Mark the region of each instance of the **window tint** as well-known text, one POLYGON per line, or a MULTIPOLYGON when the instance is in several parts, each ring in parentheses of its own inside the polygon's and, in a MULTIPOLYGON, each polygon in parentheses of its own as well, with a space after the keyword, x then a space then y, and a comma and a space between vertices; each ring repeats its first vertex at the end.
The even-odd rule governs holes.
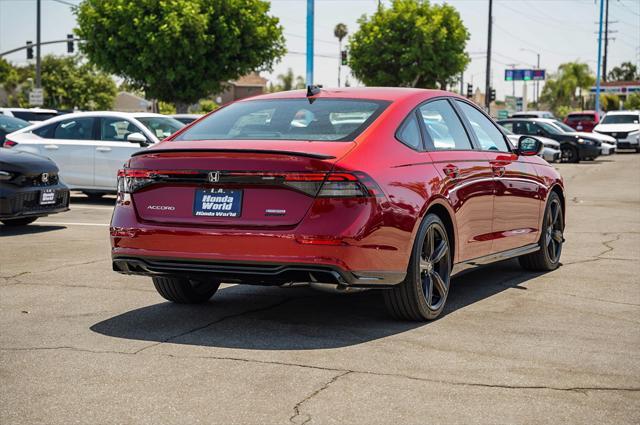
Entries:
POLYGON ((514 123, 512 122, 501 122, 500 125, 510 132, 515 132, 514 127, 514 123))
POLYGON ((37 122, 38 121, 44 121, 53 117, 57 116, 57 113, 47 112, 20 111, 12 111, 14 117, 24 120, 37 122))
POLYGON ((569 115, 567 118, 568 121, 572 123, 582 121, 592 122, 596 120, 595 119, 594 115, 588 114, 575 114, 573 115, 569 115))
POLYGON ((423 120, 429 137, 430 148, 437 150, 471 150, 472 148, 470 141, 459 118, 453 108, 448 101, 443 99, 427 103, 419 108, 419 113, 423 120))
POLYGON ((112 117, 113 118, 102 118, 100 128, 100 140, 105 141, 126 141, 127 135, 134 132, 140 132, 142 131, 129 121, 125 119, 112 117))
POLYGON ((615 114, 613 115, 606 115, 603 119, 601 123, 604 124, 638 124, 639 120, 639 116, 635 114, 615 114))
POLYGON ((230 140, 234 139, 249 140, 298 140, 341 141, 352 140, 359 134, 382 112, 389 102, 371 100, 349 99, 317 99, 311 103, 307 98, 298 99, 256 100, 237 102, 219 110, 200 121, 179 135, 176 140, 230 140))
POLYGON ((494 124, 488 118, 475 108, 464 102, 457 101, 463 113, 469 121, 474 132, 480 144, 481 150, 494 151, 499 151, 508 152, 509 150, 507 143, 504 136, 494 124))
POLYGON ((408 146, 416 150, 420 150, 422 147, 419 123, 414 112, 412 112, 408 118, 404 122, 399 130, 397 134, 398 139, 403 143, 408 146))
POLYGON ((0 129, 7 134, 25 127, 31 125, 30 123, 23 120, 12 117, 0 115, 0 129))
POLYGON ((155 116, 150 117, 136 117, 136 119, 142 123, 146 127, 160 140, 162 140, 176 132, 186 125, 171 117, 155 116))
POLYGON ((53 132, 57 125, 57 123, 46 125, 44 126, 33 130, 32 133, 37 135, 43 138, 53 138, 53 132))
POLYGON ((94 118, 84 117, 79 118, 74 118, 65 120, 58 123, 53 136, 56 139, 88 140, 93 139, 93 130, 94 118))

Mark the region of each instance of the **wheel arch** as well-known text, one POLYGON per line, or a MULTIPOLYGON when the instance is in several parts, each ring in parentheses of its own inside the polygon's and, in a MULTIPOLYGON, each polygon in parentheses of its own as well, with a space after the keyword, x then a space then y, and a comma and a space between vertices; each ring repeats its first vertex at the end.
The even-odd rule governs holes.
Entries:
POLYGON ((549 193, 554 192, 557 194, 560 199, 562 211, 563 225, 565 225, 566 217, 566 202, 563 188, 558 184, 554 184, 549 191, 549 193))
POLYGON ((443 223, 448 236, 451 248, 451 258, 453 263, 456 263, 457 236, 457 232, 455 220, 453 212, 448 204, 442 198, 437 198, 430 203, 426 209, 425 213, 422 216, 422 220, 429 214, 433 214, 439 217, 443 223))

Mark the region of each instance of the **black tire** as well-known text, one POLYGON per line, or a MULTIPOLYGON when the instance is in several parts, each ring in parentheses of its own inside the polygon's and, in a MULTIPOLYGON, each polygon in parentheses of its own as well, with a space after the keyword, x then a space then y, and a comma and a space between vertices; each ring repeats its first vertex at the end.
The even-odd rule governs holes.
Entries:
POLYGON ((405 280, 393 288, 383 292, 385 303, 390 314, 394 317, 401 320, 422 321, 435 319, 442 313, 448 296, 451 270, 451 247, 444 224, 439 217, 433 214, 428 214, 423 220, 415 240, 405 280))
POLYGON ((568 145, 563 145, 565 146, 561 146, 561 162, 571 163, 575 163, 579 162, 579 156, 578 151, 575 147, 568 145))
POLYGON ((164 298, 169 301, 182 304, 196 304, 208 301, 216 292, 220 284, 219 282, 203 281, 198 281, 185 278, 159 277, 153 277, 152 279, 157 292, 164 298))
POLYGON ((2 223, 6 226, 24 226, 29 224, 35 221, 39 217, 26 217, 22 218, 10 219, 2 220, 2 223))
POLYGON ((637 147, 636 149, 635 147, 635 151, 636 153, 640 153, 640 147, 637 147))
POLYGON ((520 265, 525 269, 533 271, 550 271, 559 268, 561 254, 564 241, 563 233, 564 229, 564 221, 562 208, 560 199, 556 192, 550 192, 544 214, 543 224, 539 241, 540 249, 533 253, 522 256, 518 258, 520 265))

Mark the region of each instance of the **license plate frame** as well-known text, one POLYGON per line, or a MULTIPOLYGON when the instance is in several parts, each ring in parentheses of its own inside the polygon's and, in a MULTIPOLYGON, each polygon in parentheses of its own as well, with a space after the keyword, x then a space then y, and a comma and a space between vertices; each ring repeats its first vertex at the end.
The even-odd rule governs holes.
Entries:
POLYGON ((223 218, 240 218, 242 213, 243 189, 201 188, 200 188, 195 190, 193 212, 193 216, 200 217, 223 218))
POLYGON ((44 206, 48 205, 52 205, 56 203, 56 190, 54 189, 44 189, 40 191, 39 202, 39 204, 44 206))

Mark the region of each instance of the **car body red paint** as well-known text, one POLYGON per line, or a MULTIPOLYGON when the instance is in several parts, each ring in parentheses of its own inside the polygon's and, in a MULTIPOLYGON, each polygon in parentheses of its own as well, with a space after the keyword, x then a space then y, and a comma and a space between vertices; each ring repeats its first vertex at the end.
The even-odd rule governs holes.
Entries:
MULTIPOLYGON (((127 168, 133 170, 205 170, 265 176, 281 173, 352 173, 379 193, 375 196, 346 198, 316 197, 282 186, 230 183, 230 187, 239 187, 244 191, 241 217, 193 217, 195 188, 226 186, 212 182, 181 183, 159 182, 118 200, 111 223, 111 240, 114 269, 123 273, 153 275, 180 275, 182 264, 202 264, 204 269, 190 268, 194 274, 219 271, 220 280, 241 283, 281 283, 292 278, 290 273, 277 273, 285 267, 296 276, 310 271, 306 281, 321 280, 313 271, 331 270, 339 286, 386 287, 400 283, 406 276, 414 240, 422 220, 428 212, 436 211, 449 226, 453 264, 473 263, 475 259, 501 259, 500 254, 535 244, 540 238, 545 205, 551 189, 562 195, 563 183, 558 172, 538 156, 523 156, 511 151, 455 150, 415 150, 400 142, 395 135, 403 122, 420 104, 438 99, 467 102, 455 94, 434 90, 387 88, 322 90, 314 99, 364 99, 390 102, 380 115, 352 141, 258 140, 180 140, 180 135, 190 127, 130 159, 127 168), (287 212, 273 215, 265 214, 266 210, 287 212), (176 210, 161 209, 169 205, 176 210)), ((257 100, 305 99, 305 91, 292 91, 260 96, 239 102, 253 102, 257 100)))

